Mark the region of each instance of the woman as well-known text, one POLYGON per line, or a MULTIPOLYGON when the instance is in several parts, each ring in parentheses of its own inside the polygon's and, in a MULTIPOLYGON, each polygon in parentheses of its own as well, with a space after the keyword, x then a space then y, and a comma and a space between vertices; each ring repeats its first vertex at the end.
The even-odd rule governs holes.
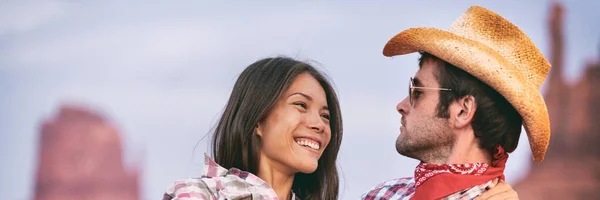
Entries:
MULTIPOLYGON (((215 160, 206 155, 203 177, 175 181, 164 195, 164 200, 181 199, 300 199, 333 200, 338 199, 339 181, 336 162, 342 138, 342 120, 337 96, 329 81, 318 71, 309 64, 283 57, 277 57, 259 60, 247 67, 241 74, 236 82, 226 107, 213 134, 212 147, 215 160)), ((491 192, 512 191, 510 186, 492 188, 491 192)), ((504 186, 509 184, 499 183, 504 186)))
POLYGON ((259 60, 246 68, 241 74, 236 82, 230 98, 214 132, 212 148, 216 163, 207 156, 203 178, 176 181, 171 189, 165 195, 164 199, 174 199, 189 196, 199 199, 233 199, 249 197, 253 199, 337 199, 338 195, 339 181, 336 163, 342 137, 342 120, 337 96, 328 80, 312 66, 292 59, 279 57, 259 60))

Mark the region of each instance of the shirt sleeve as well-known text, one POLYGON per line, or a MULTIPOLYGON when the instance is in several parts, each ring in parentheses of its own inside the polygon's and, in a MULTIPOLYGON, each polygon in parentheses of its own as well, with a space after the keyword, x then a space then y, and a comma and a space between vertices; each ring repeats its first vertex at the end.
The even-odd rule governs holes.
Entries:
POLYGON ((479 196, 486 191, 487 191, 487 186, 488 186, 493 182, 491 181, 487 181, 489 182, 483 184, 474 186, 470 188, 465 189, 461 191, 450 195, 444 198, 444 200, 457 199, 473 199, 479 196))
POLYGON ((198 179, 190 178, 192 179, 177 180, 172 183, 168 186, 167 190, 163 196, 163 200, 217 200, 217 191, 213 188, 208 185, 203 179, 198 179))

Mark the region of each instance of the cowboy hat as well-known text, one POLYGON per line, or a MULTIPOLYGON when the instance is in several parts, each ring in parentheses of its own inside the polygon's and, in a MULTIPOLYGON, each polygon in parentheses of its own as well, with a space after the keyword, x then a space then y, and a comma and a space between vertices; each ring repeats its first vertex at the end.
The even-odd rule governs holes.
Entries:
POLYGON ((495 13, 479 6, 472 6, 455 21, 447 31, 433 28, 413 28, 400 32, 388 41, 383 50, 383 54, 389 57, 423 51, 427 52, 469 73, 494 89, 504 96, 523 118, 523 124, 528 137, 533 158, 537 162, 541 162, 544 158, 550 140, 550 122, 546 104, 539 90, 551 67, 549 63, 528 37, 514 24, 495 13))

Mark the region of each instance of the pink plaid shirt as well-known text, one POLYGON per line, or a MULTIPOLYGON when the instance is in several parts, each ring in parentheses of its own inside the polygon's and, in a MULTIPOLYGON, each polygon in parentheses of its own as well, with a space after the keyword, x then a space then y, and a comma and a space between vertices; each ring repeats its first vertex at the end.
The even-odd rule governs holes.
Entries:
MULTIPOLYGON (((406 177, 390 180, 375 186, 368 192, 362 195, 361 199, 366 200, 408 200, 414 195, 416 186, 415 187, 415 182, 413 177, 406 177)), ((480 195, 487 190, 487 186, 491 183, 491 181, 484 184, 475 186, 450 195, 444 198, 446 200, 468 200, 473 199, 480 195)))
MULTIPOLYGON (((229 200, 233 199, 246 200, 280 200, 270 185, 258 177, 251 173, 234 168, 227 170, 219 165, 207 155, 205 153, 205 162, 203 175, 199 178, 193 178, 178 180, 174 181, 168 188, 162 199, 165 200, 229 200)), ((295 195, 292 190, 292 199, 298 199, 295 195)))

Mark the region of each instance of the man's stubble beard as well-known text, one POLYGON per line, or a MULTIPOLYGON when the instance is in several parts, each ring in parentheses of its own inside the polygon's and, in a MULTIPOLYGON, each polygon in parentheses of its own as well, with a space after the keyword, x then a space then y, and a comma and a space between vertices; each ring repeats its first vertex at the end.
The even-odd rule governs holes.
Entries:
POLYGON ((453 145, 455 137, 449 127, 448 120, 443 118, 433 117, 423 120, 419 120, 420 123, 416 122, 410 129, 408 128, 409 124, 405 127, 405 132, 399 135, 396 141, 396 149, 399 154, 428 163, 444 163, 450 155, 453 145))

